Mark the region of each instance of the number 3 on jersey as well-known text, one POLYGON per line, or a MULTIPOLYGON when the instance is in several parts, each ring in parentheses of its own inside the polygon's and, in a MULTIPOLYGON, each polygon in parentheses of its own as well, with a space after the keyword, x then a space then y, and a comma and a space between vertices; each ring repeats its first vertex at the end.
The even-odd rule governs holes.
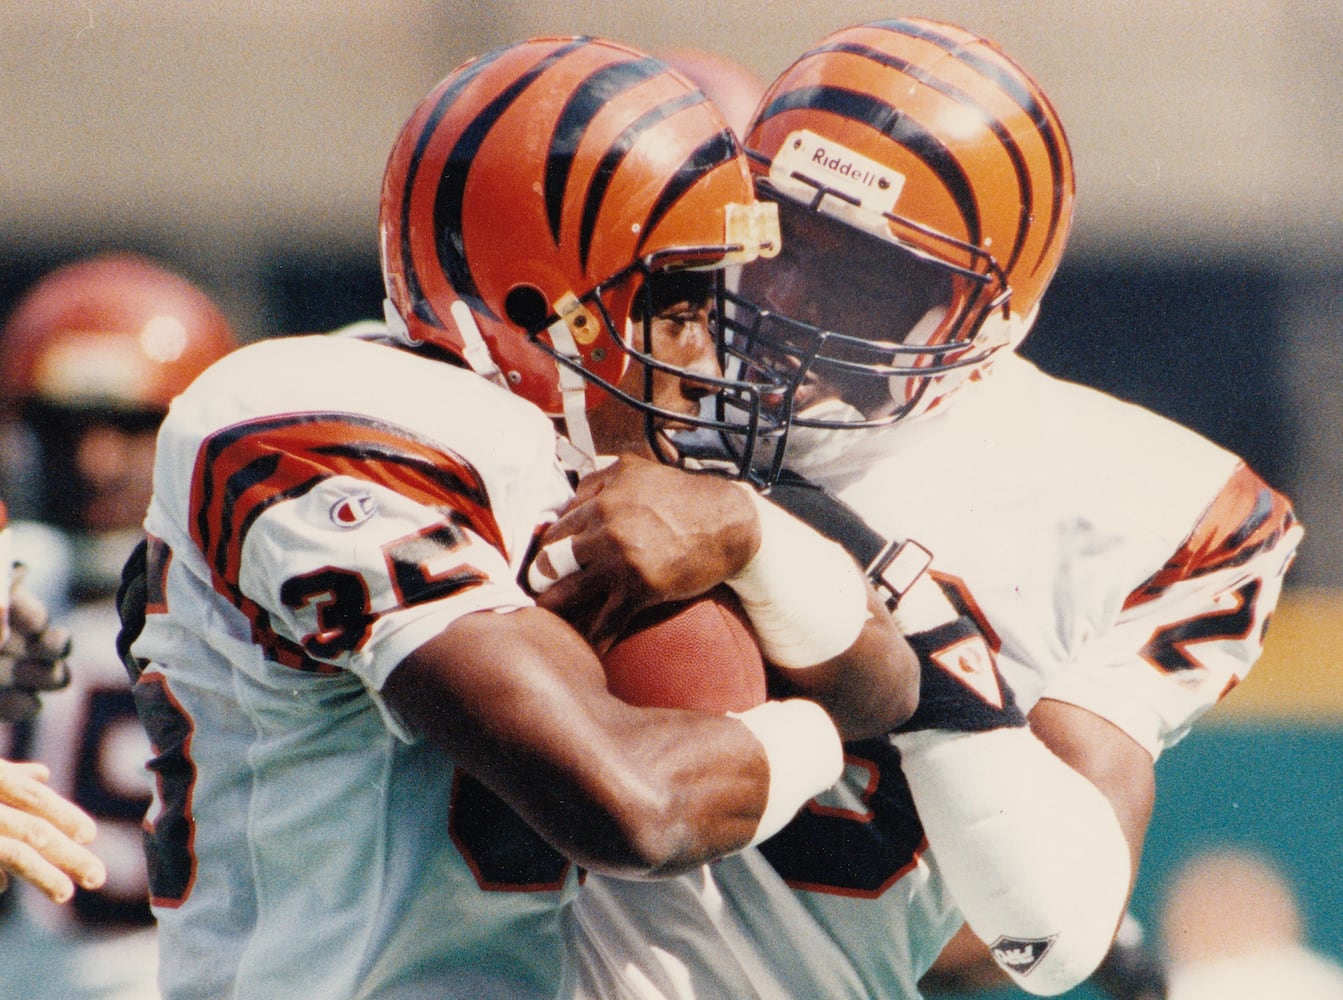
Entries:
MULTIPOLYGON (((285 606, 297 612, 310 608, 315 615, 317 628, 300 641, 305 651, 314 658, 329 659, 360 649, 380 614, 373 611, 369 585, 361 573, 338 567, 327 567, 287 579, 278 593, 285 606)), ((417 533, 382 546, 397 605, 389 611, 448 597, 484 582, 487 576, 475 567, 444 558, 471 545, 464 516, 454 511, 446 519, 417 533)))

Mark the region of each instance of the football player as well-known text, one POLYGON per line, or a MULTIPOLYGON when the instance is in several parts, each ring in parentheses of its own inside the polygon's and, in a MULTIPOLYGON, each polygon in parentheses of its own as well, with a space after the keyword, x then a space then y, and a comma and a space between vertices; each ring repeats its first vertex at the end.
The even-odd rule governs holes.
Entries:
POLYGON ((774 214, 754 197, 742 148, 716 109, 658 60, 599 38, 547 38, 510 45, 461 65, 416 106, 388 157, 379 219, 387 324, 253 343, 215 364, 179 397, 160 432, 146 544, 128 566, 122 604, 137 706, 154 745, 155 799, 147 820, 151 890, 160 929, 161 986, 165 996, 551 997, 562 975, 561 909, 577 888, 579 868, 631 877, 669 876, 768 836, 840 772, 840 731, 814 699, 775 700, 737 715, 632 707, 607 694, 595 648, 533 599, 534 592, 565 589, 604 554, 579 530, 535 543, 574 495, 570 474, 583 475, 584 504, 635 501, 649 514, 640 558, 591 605, 584 623, 601 645, 642 605, 698 594, 725 580, 742 595, 771 658, 821 695, 838 672, 864 682, 856 716, 885 729, 912 711, 917 673, 875 594, 845 551, 735 482, 636 458, 606 466, 598 457, 629 447, 674 464, 676 430, 727 423, 699 415, 700 399, 718 392, 748 437, 759 431, 763 385, 723 378, 717 327, 723 268, 778 249, 774 214), (799 554, 809 562, 804 578, 774 570, 799 554))
POLYGON ((965 922, 1005 974, 1026 991, 1050 996, 1075 986, 1097 969, 1121 923, 1154 799, 1154 761, 1251 669, 1301 533, 1289 503, 1229 452, 1143 409, 1045 375, 1017 354, 1066 246, 1075 187, 1069 143, 1055 111, 1034 79, 990 41, 951 25, 915 18, 864 24, 832 34, 794 62, 765 93, 745 140, 760 197, 779 201, 783 251, 744 268, 732 346, 757 369, 795 377, 772 401, 788 418, 752 461, 779 500, 825 487, 832 507, 822 515, 874 571, 913 542, 932 557, 926 573, 892 603, 910 641, 930 610, 927 583, 976 627, 966 644, 925 656, 921 710, 889 738, 847 744, 845 779, 759 848, 716 863, 707 879, 658 886, 657 898, 596 878, 585 888, 583 906, 624 915, 627 938, 647 941, 641 969, 664 997, 693 981, 699 994, 917 998, 919 979, 965 922), (836 510, 855 515, 840 532, 836 510))
POLYGON ((150 493, 156 432, 172 399, 202 370, 238 344, 220 308, 196 285, 142 255, 115 251, 60 266, 41 278, 22 296, 0 332, 0 390, 10 431, 24 434, 32 464, 24 497, 28 518, 14 521, 16 556, 30 568, 25 583, 46 601, 73 636, 69 687, 46 698, 43 712, 27 724, 0 728, 0 745, 9 756, 41 761, 50 768, 52 786, 96 819, 109 877, 97 891, 78 891, 71 906, 56 908, 29 891, 2 923, 5 943, 30 934, 36 941, 8 971, 12 988, 30 997, 113 997, 154 995, 155 952, 140 824, 150 797, 148 741, 137 719, 128 679, 114 646, 119 622, 114 597, 121 567, 140 535, 150 493))

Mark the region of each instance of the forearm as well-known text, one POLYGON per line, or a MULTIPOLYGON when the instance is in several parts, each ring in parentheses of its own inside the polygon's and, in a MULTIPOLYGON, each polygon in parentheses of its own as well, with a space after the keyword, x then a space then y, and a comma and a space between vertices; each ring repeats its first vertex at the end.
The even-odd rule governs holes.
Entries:
POLYGON ((745 567, 725 581, 740 596, 767 659, 776 666, 785 686, 825 705, 847 740, 883 735, 908 719, 918 699, 919 667, 916 656, 892 620, 884 604, 844 548, 765 498, 750 494, 760 520, 760 543, 745 567))
POLYGON ((1023 726, 977 733, 919 732, 897 737, 905 773, 934 857, 971 928, 992 949, 995 959, 1022 989, 1048 996, 1071 988, 1089 977, 1107 952, 1126 903, 1131 879, 1130 852, 1113 809, 1096 787, 1054 755, 1023 726))
POLYGON ((746 846, 759 832, 770 801, 789 815, 838 777, 842 752, 833 725, 815 705, 791 738, 829 762, 830 771, 817 772, 809 784, 789 789, 787 770, 767 744, 768 734, 747 724, 762 713, 757 708, 747 721, 709 713, 634 707, 609 695, 597 657, 567 625, 535 607, 503 615, 480 613, 464 617, 401 664, 383 689, 390 703, 454 761, 487 785, 559 851, 591 870, 628 877, 652 877, 674 874, 746 846), (477 662, 488 648, 488 665, 477 662))
POLYGON ((884 735, 907 720, 914 710, 918 699, 918 662, 908 644, 894 627, 882 601, 873 591, 869 593, 870 620, 853 644, 842 654, 814 667, 803 670, 776 671, 780 684, 790 693, 813 700, 825 707, 845 740, 858 740, 884 735))

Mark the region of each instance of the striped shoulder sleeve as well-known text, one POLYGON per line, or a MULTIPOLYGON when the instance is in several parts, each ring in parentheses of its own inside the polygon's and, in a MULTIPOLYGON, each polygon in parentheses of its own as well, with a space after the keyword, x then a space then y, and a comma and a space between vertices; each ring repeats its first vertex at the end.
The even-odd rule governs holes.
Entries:
POLYGON ((482 476, 465 457, 402 426, 361 415, 335 412, 304 412, 245 421, 211 434, 199 446, 191 478, 188 513, 190 536, 207 563, 213 588, 250 619, 255 637, 279 663, 325 672, 365 646, 379 622, 407 610, 495 583, 511 595, 515 588, 503 535, 482 476))

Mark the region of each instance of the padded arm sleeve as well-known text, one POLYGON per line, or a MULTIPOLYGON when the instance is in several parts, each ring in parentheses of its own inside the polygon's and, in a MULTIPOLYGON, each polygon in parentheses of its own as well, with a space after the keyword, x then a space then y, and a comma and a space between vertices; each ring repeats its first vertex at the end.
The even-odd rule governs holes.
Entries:
POLYGON ((1107 952, 1126 905, 1131 873, 1129 849, 1112 806, 1092 783, 1065 764, 1026 728, 1002 728, 976 733, 923 731, 893 736, 933 855, 972 930, 988 945, 996 962, 1024 991, 1051 997, 1075 987, 1092 974, 1107 952))

